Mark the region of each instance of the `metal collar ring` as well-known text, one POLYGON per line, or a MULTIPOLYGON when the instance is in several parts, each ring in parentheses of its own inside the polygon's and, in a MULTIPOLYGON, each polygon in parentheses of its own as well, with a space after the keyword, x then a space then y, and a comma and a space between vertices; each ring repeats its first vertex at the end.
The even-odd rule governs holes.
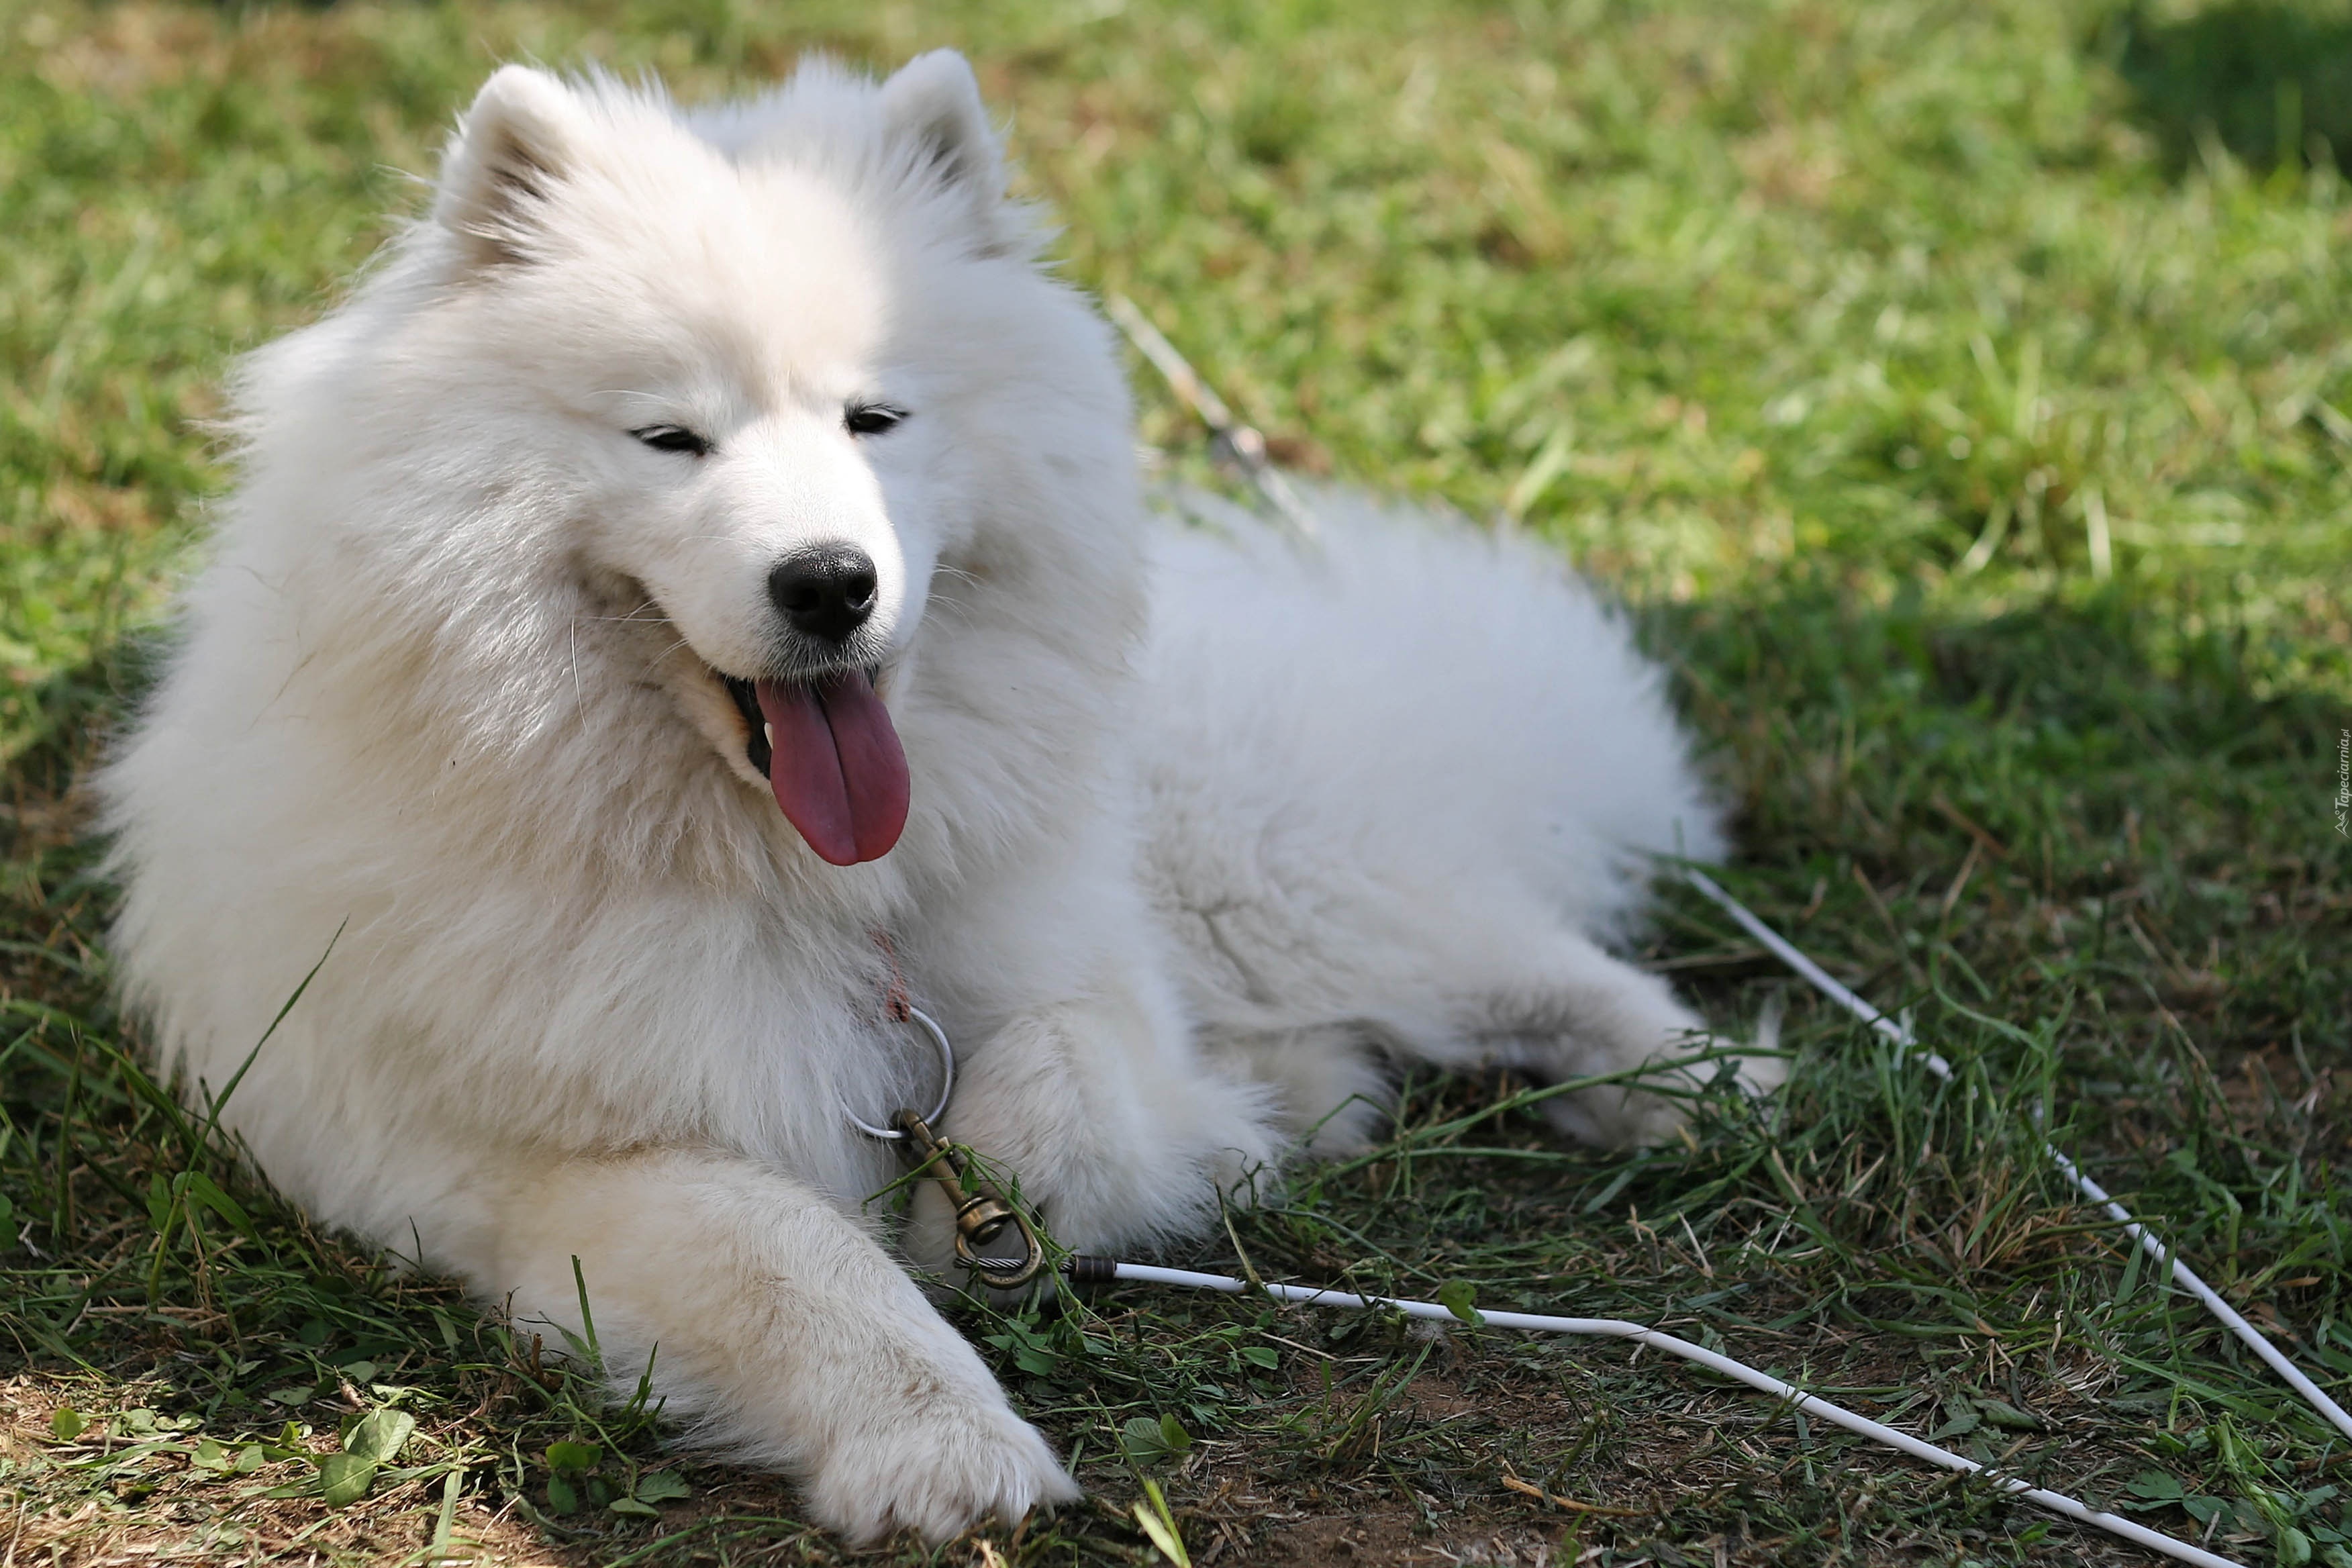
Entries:
MULTIPOLYGON (((940 1026, 926 1013, 910 1005, 906 1008, 907 1016, 928 1034, 937 1048, 942 1070, 942 1084, 936 1106, 923 1120, 935 1125, 946 1111, 954 1089, 956 1068, 953 1048, 940 1026)), ((869 1137, 887 1142, 902 1142, 909 1135, 902 1130, 871 1124, 858 1117, 844 1101, 844 1114, 854 1127, 869 1137)))

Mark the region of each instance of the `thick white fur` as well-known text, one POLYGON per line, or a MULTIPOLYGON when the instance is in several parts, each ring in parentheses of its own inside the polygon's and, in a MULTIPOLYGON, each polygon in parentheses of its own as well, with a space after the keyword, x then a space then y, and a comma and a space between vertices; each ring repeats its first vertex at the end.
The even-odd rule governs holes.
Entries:
MULTIPOLYGON (((1666 705, 1660 672, 1634 650, 1622 624, 1549 551, 1340 493, 1314 495, 1323 544, 1297 547, 1212 504, 1190 500, 1198 526, 1156 536, 1157 596, 1146 664, 1150 720, 1141 733, 1152 891, 1165 926, 1180 939, 1188 997, 1211 1045, 1280 1088, 1283 1109, 1328 1152, 1355 1141, 1378 1110, 1383 1054, 1455 1067, 1510 1065, 1554 1079, 1635 1066, 1705 1027, 1658 980, 1609 955, 1600 942, 1627 932, 1662 853, 1711 859, 1722 847, 1716 818, 1666 705)), ((1670 1131, 1679 1115, 1672 1100, 1608 1088, 1552 1099, 1544 1107, 1564 1131, 1603 1144, 1646 1142, 1670 1131)))
MULTIPOLYGON (((877 87, 819 64, 761 102, 688 117, 648 92, 508 68, 488 84, 450 147, 435 205, 336 311, 255 356, 242 379, 243 478, 184 605, 179 651, 103 781, 127 896, 117 938, 129 991, 194 1093, 225 1085, 303 973, 342 935, 226 1109, 266 1174, 320 1219, 456 1274, 521 1315, 576 1327, 572 1259, 580 1259, 613 1373, 626 1383, 657 1345, 656 1386, 692 1436, 798 1476, 816 1518, 856 1538, 908 1526, 932 1538, 1076 1494, 1072 1480, 898 1264, 863 1201, 894 1174, 892 1156, 845 1125, 924 1094, 924 1045, 881 1020, 887 931, 917 998, 959 1042, 964 1074, 947 1129, 1013 1170, 1064 1243, 1116 1250, 1196 1230, 1216 1198, 1352 1093, 1378 1093, 1377 1050, 1565 1072, 1642 1062, 1699 1025, 1659 984, 1601 952, 1640 897, 1643 851, 1715 849, 1714 822, 1650 669, 1614 623, 1540 552, 1325 497, 1329 549, 1311 561, 1229 519, 1224 533, 1147 521, 1113 344, 1086 302, 1041 271, 966 66, 935 54, 877 87), (839 870, 807 851, 743 757, 743 729, 710 671, 757 675, 772 640, 765 574, 795 545, 848 540, 878 563, 881 683, 913 771, 912 818, 887 858, 839 870), (709 458, 648 450, 627 432, 668 422, 712 435, 709 458), (887 437, 848 436, 844 403, 871 396, 909 411, 887 437)), ((1585 1136, 1640 1139, 1671 1124, 1664 1102, 1609 1091, 1568 1114, 1585 1136)), ((947 1257, 940 1216, 923 1213, 897 1246, 934 1265, 947 1257)))

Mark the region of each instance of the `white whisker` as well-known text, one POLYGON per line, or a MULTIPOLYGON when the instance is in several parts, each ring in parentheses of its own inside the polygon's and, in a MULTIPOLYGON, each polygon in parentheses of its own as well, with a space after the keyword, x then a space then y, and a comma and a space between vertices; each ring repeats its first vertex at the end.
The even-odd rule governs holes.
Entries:
POLYGON ((569 620, 570 662, 575 694, 575 713, 584 718, 585 712, 584 689, 579 668, 577 637, 577 629, 580 617, 575 614, 569 620))

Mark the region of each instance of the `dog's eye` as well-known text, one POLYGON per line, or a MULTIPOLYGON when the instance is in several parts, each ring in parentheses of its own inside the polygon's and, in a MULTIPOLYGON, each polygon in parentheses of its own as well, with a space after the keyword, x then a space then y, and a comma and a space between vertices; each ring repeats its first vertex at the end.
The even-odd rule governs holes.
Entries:
POLYGON ((684 427, 671 425, 656 425, 634 430, 629 433, 645 446, 659 451, 688 454, 698 458, 707 455, 713 449, 712 443, 701 436, 684 427))
POLYGON ((887 433, 906 417, 904 411, 882 405, 860 404, 852 405, 845 411, 845 425, 849 433, 857 436, 869 436, 887 433))

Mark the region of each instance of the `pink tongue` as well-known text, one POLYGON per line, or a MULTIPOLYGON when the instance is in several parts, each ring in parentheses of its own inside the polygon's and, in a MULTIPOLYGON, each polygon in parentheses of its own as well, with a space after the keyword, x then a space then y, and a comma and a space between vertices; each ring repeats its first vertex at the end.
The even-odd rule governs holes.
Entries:
POLYGON ((878 858, 895 847, 908 817, 910 790, 908 764, 888 713, 863 673, 849 673, 814 686, 759 680, 754 687, 760 709, 772 731, 770 780, 779 807, 820 858, 838 867, 878 858))

